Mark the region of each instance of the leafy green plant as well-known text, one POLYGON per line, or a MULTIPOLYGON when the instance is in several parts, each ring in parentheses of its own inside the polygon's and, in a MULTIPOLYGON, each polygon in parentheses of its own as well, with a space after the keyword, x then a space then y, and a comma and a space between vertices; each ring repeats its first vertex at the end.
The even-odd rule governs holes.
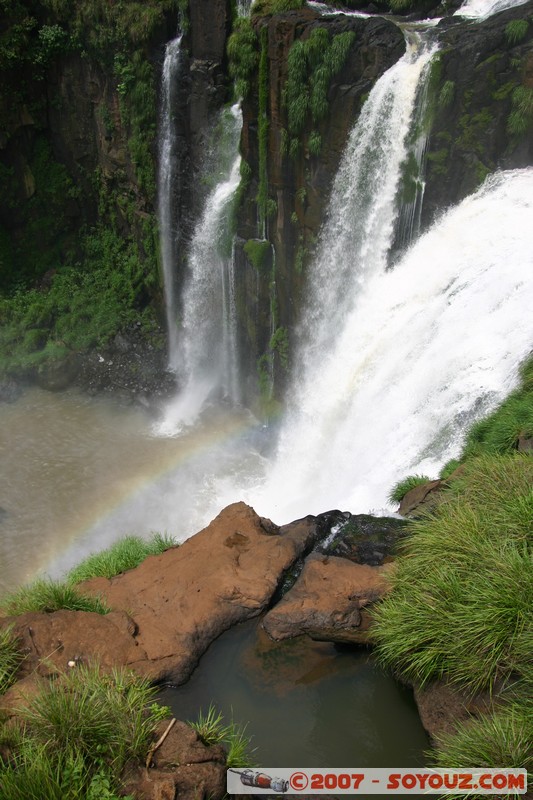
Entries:
POLYGON ((14 681, 19 666, 23 658, 20 652, 18 639, 13 635, 13 627, 9 626, 0 629, 0 695, 5 693, 14 681))
POLYGON ((83 595, 67 582, 38 579, 32 583, 22 587, 3 600, 2 607, 7 614, 17 615, 32 611, 45 612, 50 613, 62 609, 77 611, 85 611, 103 614, 107 614, 110 610, 101 599, 83 595))
POLYGON ((150 555, 158 555, 177 544, 173 538, 156 532, 148 541, 136 536, 128 536, 123 538, 110 547, 97 553, 90 555, 68 573, 67 580, 75 584, 96 577, 110 578, 121 573, 135 568, 150 555))
POLYGON ((422 475, 411 475, 398 482, 392 489, 389 495, 389 502, 400 503, 403 498, 409 491, 417 486, 424 484, 431 480, 428 476, 422 475))
POLYGON ((409 524, 410 535, 405 541, 393 580, 393 592, 376 608, 374 634, 380 659, 406 678, 423 684, 443 676, 473 691, 492 688, 496 681, 526 674, 529 658, 525 655, 531 643, 533 575, 531 569, 531 520, 533 516, 533 459, 524 454, 502 456, 485 456, 466 460, 461 474, 444 493, 444 498, 435 511, 409 524))
POLYGON ((513 45, 523 40, 527 34, 529 27, 528 21, 524 19, 518 19, 509 21, 505 28, 505 36, 508 44, 513 45))

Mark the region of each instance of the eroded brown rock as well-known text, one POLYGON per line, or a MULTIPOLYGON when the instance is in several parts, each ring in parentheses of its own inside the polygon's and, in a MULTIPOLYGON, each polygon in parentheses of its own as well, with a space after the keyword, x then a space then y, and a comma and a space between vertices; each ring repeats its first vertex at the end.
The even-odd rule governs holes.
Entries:
POLYGON ((266 616, 263 623, 265 629, 273 639, 278 640, 306 634, 317 640, 351 643, 368 643, 370 618, 368 611, 368 606, 385 595, 389 589, 389 576, 392 565, 388 564, 380 567, 372 567, 354 563, 342 558, 320 555, 315 553, 308 557, 301 574, 294 586, 285 596, 266 616))
POLYGON ((419 715, 425 730, 434 741, 444 734, 452 733, 462 724, 466 722, 472 717, 488 711, 490 707, 490 699, 488 694, 479 694, 473 697, 455 686, 450 685, 444 681, 438 681, 423 687, 414 686, 414 697, 417 704, 419 715))
POLYGON ((423 509, 428 510, 435 507, 438 503, 438 493, 444 482, 440 480, 433 480, 416 486, 405 494, 400 504, 399 513, 403 516, 415 516, 415 510, 418 515, 423 509))
POLYGON ((261 518, 245 503, 237 503, 225 508, 210 525, 178 547, 147 559, 137 568, 111 579, 94 579, 83 584, 83 592, 102 596, 114 610, 127 610, 137 627, 131 643, 135 650, 126 650, 127 663, 138 672, 154 680, 169 678, 178 683, 187 679, 200 656, 214 639, 229 627, 259 614, 267 605, 275 591, 285 570, 300 556, 314 535, 315 525, 313 516, 279 529, 261 518))
MULTIPOLYGON (((201 800, 209 798, 221 798, 225 795, 226 773, 226 754, 221 746, 206 747, 199 739, 196 733, 185 722, 177 721, 159 749, 155 751, 150 769, 143 768, 133 771, 125 781, 124 792, 135 792, 136 800, 173 800, 178 797, 182 800, 201 800)), ((167 727, 168 722, 162 722, 160 733, 167 727)))

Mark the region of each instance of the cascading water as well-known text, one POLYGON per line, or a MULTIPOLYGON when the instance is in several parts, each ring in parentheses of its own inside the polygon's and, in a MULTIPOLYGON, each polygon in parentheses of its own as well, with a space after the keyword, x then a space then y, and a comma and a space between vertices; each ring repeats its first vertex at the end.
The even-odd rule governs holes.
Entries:
POLYGON ((234 105, 222 120, 223 131, 220 137, 216 155, 216 163, 220 171, 218 183, 208 197, 190 244, 188 255, 188 275, 182 295, 182 323, 177 342, 179 349, 176 359, 176 369, 180 382, 180 394, 168 407, 160 433, 177 432, 183 424, 191 424, 201 410, 207 397, 214 392, 235 403, 239 402, 239 383, 233 267, 233 245, 229 227, 229 216, 232 199, 240 180, 238 145, 242 123, 242 116, 239 105, 234 105))
POLYGON ((178 235, 173 200, 175 194, 179 159, 175 121, 173 117, 174 99, 182 60, 181 35, 167 44, 162 73, 161 98, 161 111, 159 131, 159 156, 157 189, 160 238, 160 247, 165 291, 166 317, 168 336, 168 360, 170 369, 175 370, 177 366, 178 351, 177 304, 175 283, 176 275, 176 252, 178 235))
MULTIPOLYGON (((533 200, 533 168, 492 175, 478 192, 447 213, 415 244, 394 269, 373 274, 341 317, 330 309, 331 347, 307 360, 307 372, 296 391, 299 409, 291 411, 282 431, 279 452, 265 487, 249 498, 261 512, 281 521, 335 507, 361 512, 386 506, 387 492, 396 481, 409 473, 422 471, 434 476, 444 462, 458 454, 463 435, 471 423, 503 400, 516 383, 518 362, 528 355, 533 339, 530 299, 533 291, 533 230, 530 223, 533 200)), ((324 280, 317 269, 314 275, 320 292, 324 280)))
POLYGON ((423 43, 419 33, 407 32, 407 49, 405 55, 376 82, 352 131, 335 180, 317 257, 309 275, 310 294, 299 334, 299 351, 296 361, 301 365, 294 389, 298 398, 312 394, 313 364, 328 350, 338 333, 338 320, 344 318, 365 281, 385 268, 397 213, 396 197, 402 163, 406 157, 406 140, 410 130, 417 91, 426 74, 433 50, 423 43))
POLYGON ((466 0, 460 8, 455 12, 455 16, 461 16, 469 18, 482 20, 507 9, 524 4, 528 0, 499 0, 466 0))

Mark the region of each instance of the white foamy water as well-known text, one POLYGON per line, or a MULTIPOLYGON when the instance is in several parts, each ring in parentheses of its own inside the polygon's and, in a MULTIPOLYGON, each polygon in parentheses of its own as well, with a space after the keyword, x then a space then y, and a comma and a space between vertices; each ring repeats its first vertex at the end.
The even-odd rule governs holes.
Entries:
POLYGON ((467 427, 503 399, 516 384, 518 365, 533 345, 533 318, 530 311, 533 288, 533 168, 498 174, 488 179, 480 191, 447 213, 413 246, 393 271, 374 274, 351 300, 351 307, 340 317, 333 305, 329 309, 330 325, 336 329, 329 349, 310 362, 282 431, 278 453, 265 484, 252 499, 258 509, 276 518, 289 519, 335 507, 361 512, 387 505, 387 493, 396 481, 412 472, 425 472, 434 476, 442 464, 458 453, 467 427))
POLYGON ((223 127, 216 162, 223 167, 214 188, 208 197, 202 214, 196 226, 188 253, 188 277, 185 283, 182 298, 182 321, 177 340, 177 350, 174 363, 180 382, 180 392, 167 408, 158 431, 164 435, 175 434, 184 426, 193 424, 212 392, 229 399, 234 403, 239 403, 239 384, 233 264, 233 248, 228 230, 231 201, 240 181, 238 145, 242 123, 240 107, 237 103, 221 122, 223 127))
POLYGON ((175 286, 176 252, 178 233, 178 221, 173 216, 174 205, 172 201, 174 191, 179 159, 175 122, 173 115, 174 98, 182 60, 181 35, 166 45, 161 84, 161 111, 158 140, 158 153, 159 157, 157 182, 158 212, 161 258, 162 262, 165 294, 169 365, 171 369, 175 369, 178 355, 177 303, 175 286))
POLYGON ((456 11, 454 15, 475 19, 482 20, 502 11, 519 6, 524 4, 528 0, 466 0, 460 8, 456 11))
POLYGON ((397 211, 396 195, 402 163, 407 155, 406 140, 410 129, 418 88, 430 62, 432 51, 424 45, 418 33, 408 33, 406 54, 376 82, 352 131, 335 180, 319 247, 319 253, 309 277, 311 290, 299 335, 300 345, 297 361, 303 373, 295 384, 297 394, 305 394, 305 381, 311 364, 327 350, 338 332, 331 318, 343 318, 355 295, 372 275, 383 270, 391 243, 397 211))

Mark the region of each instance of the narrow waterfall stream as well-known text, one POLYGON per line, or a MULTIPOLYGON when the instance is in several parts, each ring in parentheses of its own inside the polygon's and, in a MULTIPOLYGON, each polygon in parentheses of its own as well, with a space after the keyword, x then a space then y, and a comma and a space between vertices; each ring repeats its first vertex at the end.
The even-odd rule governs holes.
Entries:
POLYGON ((160 248, 165 291, 169 365, 171 369, 176 370, 179 349, 177 323, 176 270, 176 260, 179 222, 176 218, 174 198, 176 191, 176 184, 179 171, 179 151, 175 121, 173 117, 173 109, 175 105, 175 96, 182 62, 181 35, 167 44, 162 72, 161 91, 161 107, 158 146, 159 157, 157 183, 158 215, 160 234, 160 248))
POLYGON ((173 362, 180 382, 179 395, 168 407, 160 429, 162 434, 177 433, 182 425, 192 425, 210 394, 214 393, 235 403, 239 403, 239 389, 233 271, 233 249, 232 238, 228 231, 232 198, 240 181, 238 146, 242 122, 242 115, 238 104, 223 113, 220 124, 222 129, 214 161, 219 172, 217 183, 207 199, 203 212, 198 221, 188 251, 188 274, 182 294, 182 323, 177 332, 177 344, 179 352, 173 362))

